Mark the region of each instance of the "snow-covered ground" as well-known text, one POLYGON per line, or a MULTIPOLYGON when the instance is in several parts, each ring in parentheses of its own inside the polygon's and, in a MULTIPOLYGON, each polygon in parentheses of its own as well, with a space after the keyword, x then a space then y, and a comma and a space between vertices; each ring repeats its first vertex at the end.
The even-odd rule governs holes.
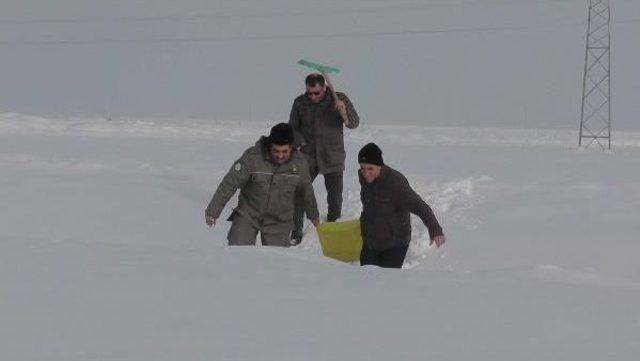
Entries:
MULTIPOLYGON (((445 128, 367 124, 347 134, 348 167, 345 178, 345 219, 360 214, 355 155, 364 142, 375 141, 382 146, 386 163, 404 172, 416 190, 433 206, 449 239, 441 250, 428 247, 426 231, 414 218, 413 242, 403 271, 343 264, 323 257, 313 231, 298 248, 274 249, 264 247, 226 248, 227 221, 211 229, 205 227, 203 212, 218 182, 235 159, 274 123, 155 119, 142 120, 52 119, 0 113, 0 336, 0 360, 449 360, 636 360, 640 354, 640 250, 638 213, 640 209, 640 133, 614 133, 614 151, 576 149, 576 131, 445 128)), ((327 211, 321 179, 314 183, 322 211, 327 211)))

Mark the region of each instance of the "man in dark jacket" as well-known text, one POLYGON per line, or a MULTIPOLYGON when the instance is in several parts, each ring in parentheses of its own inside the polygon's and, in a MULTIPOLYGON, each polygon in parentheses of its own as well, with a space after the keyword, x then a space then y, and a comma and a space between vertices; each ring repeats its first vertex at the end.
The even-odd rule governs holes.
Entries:
MULTIPOLYGON (((340 218, 342 206, 343 178, 345 155, 343 130, 345 126, 351 129, 358 127, 359 123, 359 117, 348 97, 344 93, 336 92, 338 101, 334 102, 324 78, 321 74, 310 74, 305 78, 306 92, 295 99, 291 111, 289 122, 294 130, 295 138, 295 147, 300 149, 306 156, 308 162, 312 183, 319 173, 324 176, 324 181, 327 192, 327 200, 328 206, 327 221, 331 222, 340 218), (341 112, 346 115, 347 120, 342 119, 341 112)), ((303 215, 302 200, 297 200, 296 205, 295 222, 292 238, 299 243, 302 237, 303 215)))
POLYGON ((206 223, 211 227, 215 224, 227 202, 240 189, 238 205, 228 220, 233 222, 228 234, 229 245, 255 245, 257 233, 261 232, 262 245, 287 247, 291 244, 290 235, 293 224, 294 200, 297 195, 302 199, 306 213, 313 224, 318 226, 319 218, 315 197, 306 162, 302 155, 292 149, 293 140, 293 130, 289 124, 281 123, 272 128, 269 137, 263 137, 252 147, 246 150, 241 157, 235 162, 218 187, 205 212, 206 223))
POLYGON ((375 143, 369 143, 362 148, 358 155, 358 161, 360 165, 359 176, 361 187, 361 198, 363 210, 360 218, 363 243, 361 254, 361 265, 374 265, 390 268, 401 268, 409 245, 411 234, 410 213, 417 215, 428 229, 431 241, 439 248, 446 242, 441 228, 432 210, 420 196, 412 189, 407 180, 401 173, 384 164, 380 148, 375 143))

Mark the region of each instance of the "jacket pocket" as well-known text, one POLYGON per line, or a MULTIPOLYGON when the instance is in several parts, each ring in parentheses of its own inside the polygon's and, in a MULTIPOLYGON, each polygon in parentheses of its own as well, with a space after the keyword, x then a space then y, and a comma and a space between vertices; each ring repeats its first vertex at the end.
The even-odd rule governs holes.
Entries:
POLYGON ((270 182, 273 175, 269 173, 264 172, 264 173, 259 172, 255 172, 251 174, 251 181, 256 184, 263 185, 268 185, 270 182))
POLYGON ((293 175, 281 175, 277 181, 275 182, 278 188, 271 198, 270 213, 277 217, 281 221, 293 220, 295 195, 296 190, 300 177, 293 175))

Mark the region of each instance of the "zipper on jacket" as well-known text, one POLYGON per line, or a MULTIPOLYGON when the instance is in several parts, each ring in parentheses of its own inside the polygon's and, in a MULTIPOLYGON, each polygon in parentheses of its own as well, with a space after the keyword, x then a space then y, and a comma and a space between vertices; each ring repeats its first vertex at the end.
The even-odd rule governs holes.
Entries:
POLYGON ((277 165, 272 174, 271 177, 268 188, 267 193, 267 197, 265 205, 265 208, 264 208, 260 218, 263 219, 264 217, 264 213, 269 209, 271 196, 271 191, 274 181, 275 176, 281 165, 277 165))

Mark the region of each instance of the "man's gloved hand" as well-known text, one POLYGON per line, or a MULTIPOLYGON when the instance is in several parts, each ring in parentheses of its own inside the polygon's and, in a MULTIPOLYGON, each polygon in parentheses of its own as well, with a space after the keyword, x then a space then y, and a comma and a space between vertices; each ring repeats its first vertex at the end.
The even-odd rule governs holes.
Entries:
POLYGON ((205 220, 207 225, 210 227, 214 226, 216 223, 217 219, 213 217, 206 215, 205 216, 205 220))
POLYGON ((337 100, 335 103, 335 109, 338 113, 342 114, 346 114, 346 104, 341 100, 337 100))
POLYGON ((446 240, 444 235, 440 235, 431 240, 430 245, 432 245, 435 243, 438 248, 442 246, 445 242, 446 240))

